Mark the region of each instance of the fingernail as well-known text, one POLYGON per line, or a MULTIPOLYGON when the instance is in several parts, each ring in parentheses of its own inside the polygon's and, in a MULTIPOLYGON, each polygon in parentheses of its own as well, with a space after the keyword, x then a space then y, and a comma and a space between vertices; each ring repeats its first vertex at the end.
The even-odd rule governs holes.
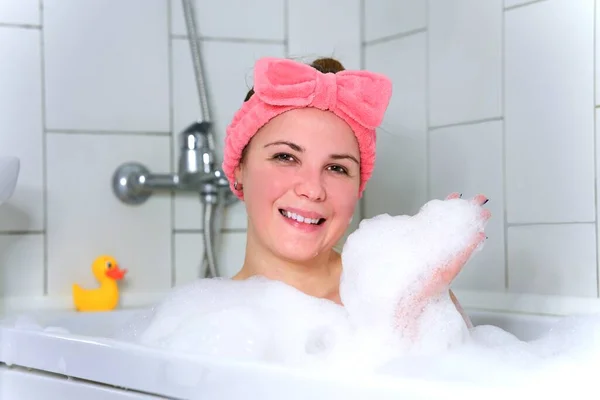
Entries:
POLYGON ((490 199, 486 199, 482 204, 483 205, 485 205, 489 200, 490 199))

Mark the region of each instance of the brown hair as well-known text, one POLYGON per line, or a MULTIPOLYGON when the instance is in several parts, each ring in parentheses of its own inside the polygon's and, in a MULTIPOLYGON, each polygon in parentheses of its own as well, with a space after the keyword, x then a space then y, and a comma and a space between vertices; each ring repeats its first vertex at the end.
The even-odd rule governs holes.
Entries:
MULTIPOLYGON (((318 58, 309 65, 322 73, 337 73, 345 70, 344 66, 338 60, 331 58, 318 58)), ((244 100, 244 102, 248 101, 254 93, 254 89, 252 87, 248 92, 244 100)), ((242 153, 241 161, 243 161, 245 158, 248 146, 247 144, 242 153)))

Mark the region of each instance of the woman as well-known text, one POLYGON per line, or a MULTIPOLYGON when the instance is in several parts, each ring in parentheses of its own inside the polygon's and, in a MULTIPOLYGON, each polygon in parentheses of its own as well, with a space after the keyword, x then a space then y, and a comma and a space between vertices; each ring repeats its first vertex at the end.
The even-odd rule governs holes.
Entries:
MULTIPOLYGON (((384 76, 365 71, 346 71, 338 61, 328 58, 315 60, 310 66, 286 59, 265 58, 256 62, 254 85, 227 130, 223 168, 231 183, 231 190, 246 203, 248 218, 247 244, 244 265, 234 279, 241 280, 257 275, 284 282, 311 296, 328 299, 341 305, 339 286, 342 267, 340 254, 333 249, 347 229, 366 184, 372 173, 375 159, 375 130, 381 122, 388 106, 392 88, 391 82, 384 76)), ((449 290, 449 285, 479 243, 475 242, 449 266, 427 290, 449 290)), ((452 294, 453 300, 462 314, 460 306, 452 294)))

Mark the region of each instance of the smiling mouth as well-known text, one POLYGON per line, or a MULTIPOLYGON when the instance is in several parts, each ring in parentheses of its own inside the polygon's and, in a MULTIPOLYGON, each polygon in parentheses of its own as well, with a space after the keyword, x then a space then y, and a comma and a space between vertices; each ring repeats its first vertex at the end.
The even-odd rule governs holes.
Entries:
POLYGON ((323 224, 326 220, 325 218, 307 218, 297 214, 287 211, 283 209, 279 209, 280 214, 285 217, 294 220, 298 222, 307 224, 312 225, 319 225, 323 224))

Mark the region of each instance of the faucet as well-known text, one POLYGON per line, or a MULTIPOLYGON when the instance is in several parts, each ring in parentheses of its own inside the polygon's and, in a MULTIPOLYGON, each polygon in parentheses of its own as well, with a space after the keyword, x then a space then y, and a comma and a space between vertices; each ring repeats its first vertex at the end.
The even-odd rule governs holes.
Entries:
POLYGON ((203 121, 193 123, 179 134, 180 150, 177 173, 168 174, 160 173, 152 173, 146 166, 137 162, 128 162, 120 165, 113 174, 112 181, 112 188, 115 195, 123 202, 130 205, 139 205, 145 202, 155 191, 162 191, 197 192, 200 196, 200 200, 203 206, 203 216, 202 220, 204 252, 201 268, 203 277, 218 277, 222 275, 217 266, 216 254, 215 248, 220 229, 215 227, 215 214, 223 214, 218 211, 238 201, 230 189, 229 182, 222 170, 215 167, 214 143, 212 139, 210 122, 203 121))
POLYGON ((145 165, 135 162, 128 162, 119 166, 113 175, 112 185, 114 194, 124 203, 132 205, 138 205, 144 203, 154 192, 159 190, 195 192, 199 193, 202 204, 217 204, 219 200, 219 192, 223 192, 226 205, 231 205, 237 200, 229 189, 229 183, 223 171, 215 166, 215 154, 211 131, 212 123, 205 121, 193 123, 179 134, 180 153, 177 172, 172 174, 152 173, 145 165))

